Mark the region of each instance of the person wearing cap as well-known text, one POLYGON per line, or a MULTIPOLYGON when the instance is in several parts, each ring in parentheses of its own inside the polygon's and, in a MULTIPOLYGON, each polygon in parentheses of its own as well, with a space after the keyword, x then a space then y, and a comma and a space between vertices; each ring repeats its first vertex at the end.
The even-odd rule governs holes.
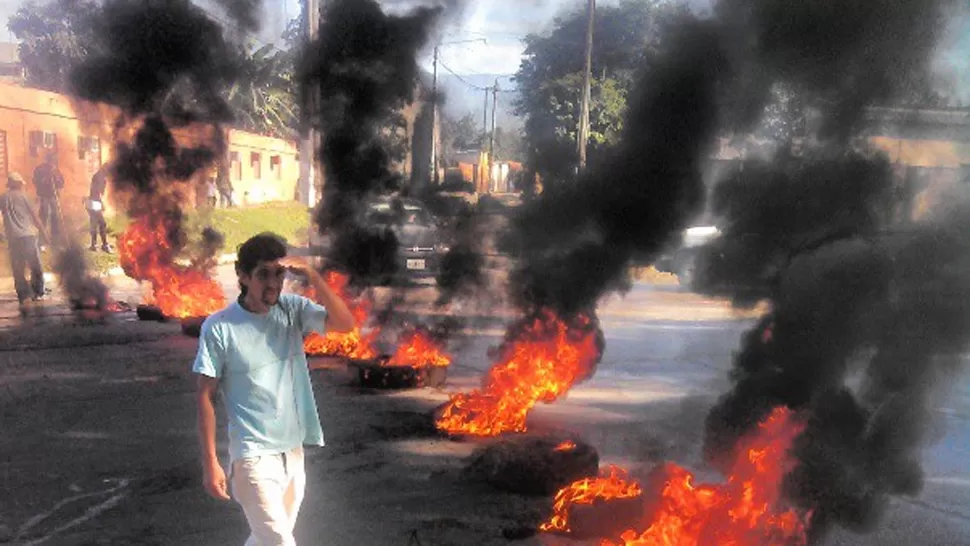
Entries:
POLYGON ((12 172, 8 174, 7 185, 8 191, 0 196, 0 205, 8 246, 9 257, 15 284, 15 288, 20 305, 21 312, 26 312, 28 301, 37 301, 43 298, 45 294, 44 280, 37 240, 46 241, 47 237, 40 220, 24 190, 24 178, 18 173, 12 172), (31 276, 29 285, 25 276, 25 268, 29 268, 31 276))
POLYGON ((55 152, 49 152, 44 162, 35 169, 33 176, 33 182, 37 196, 40 202, 40 217, 43 222, 41 226, 48 228, 52 237, 56 239, 60 236, 60 217, 59 194, 65 184, 64 178, 57 166, 57 157, 55 152))

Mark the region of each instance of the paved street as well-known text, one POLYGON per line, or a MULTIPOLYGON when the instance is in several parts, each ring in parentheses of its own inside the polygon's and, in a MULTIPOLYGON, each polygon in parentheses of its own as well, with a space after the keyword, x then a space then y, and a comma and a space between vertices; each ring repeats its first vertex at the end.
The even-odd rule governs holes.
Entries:
MULTIPOLYGON (((20 535, 19 544, 186 544, 239 545, 246 538, 241 512, 203 497, 199 488, 192 377, 187 371, 197 342, 181 335, 177 323, 139 323, 131 312, 118 315, 104 324, 81 324, 55 301, 23 324, 9 298, 0 301, 0 472, 5 493, 0 498, 0 536, 20 535)), ((460 337, 447 388, 373 396, 353 388, 347 371, 316 360, 315 380, 329 447, 310 454, 310 486, 297 534, 303 544, 404 545, 412 534, 427 544, 463 544, 454 536, 475 536, 474 544, 507 544, 500 530, 536 513, 549 501, 523 499, 447 480, 475 445, 436 439, 422 428, 420 417, 455 391, 474 388, 489 364, 485 351, 503 334, 500 321, 469 326, 460 337)), ((624 299, 611 299, 600 309, 608 347, 595 377, 572 390, 560 403, 538 408, 532 418, 533 427, 564 427, 578 432, 600 450, 603 461, 632 467, 661 457, 697 469, 703 419, 712 400, 725 390, 730 357, 750 319, 733 313, 723 304, 669 288, 639 285, 624 299)), ((954 393, 938 402, 949 426, 942 441, 926 453, 926 489, 919 499, 895 501, 877 532, 862 536, 838 532, 831 545, 970 545, 970 393, 966 379, 953 382, 954 393)), ((114 279, 111 287, 115 298, 137 304, 139 287, 124 279, 114 279)), ((433 299, 433 287, 410 289, 411 308, 433 299)), ((230 295, 236 293, 231 266, 222 266, 218 276, 230 295)), ((535 538, 516 543, 535 544, 535 538)))

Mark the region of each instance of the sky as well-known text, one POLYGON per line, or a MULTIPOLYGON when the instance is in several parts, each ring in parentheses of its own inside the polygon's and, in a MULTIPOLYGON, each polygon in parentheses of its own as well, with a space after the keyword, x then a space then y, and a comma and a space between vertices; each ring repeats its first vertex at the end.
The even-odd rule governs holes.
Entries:
MULTIPOLYGON (((442 73, 451 72, 460 75, 510 75, 518 70, 523 50, 522 40, 528 33, 542 33, 550 29, 557 15, 584 8, 587 0, 378 0, 390 10, 406 10, 411 7, 437 1, 458 2, 462 7, 445 19, 436 42, 441 44, 439 69, 442 73), (467 40, 485 40, 471 43, 453 43, 467 40)), ((970 61, 965 53, 970 47, 970 25, 961 25, 948 41, 948 51, 941 55, 938 62, 953 73, 958 95, 970 102, 970 61)), ((277 43, 288 21, 299 14, 301 0, 263 0, 262 30, 253 40, 263 43, 277 43)), ((0 0, 0 41, 12 41, 13 37, 6 29, 6 21, 16 10, 23 0, 0 0)), ((215 0, 193 0, 226 21, 225 16, 220 16, 215 0)), ((430 46, 420 59, 421 66, 430 71, 432 54, 430 46)), ((713 0, 684 0, 696 8, 707 8, 713 0)), ((619 0, 597 0, 598 5, 616 4, 619 0)))
MULTIPOLYGON (((572 9, 581 9, 586 0, 462 0, 463 8, 446 19, 441 29, 440 61, 442 65, 458 74, 510 74, 517 71, 523 49, 522 40, 528 33, 541 32, 550 27, 556 15, 572 9), (484 38, 486 42, 455 44, 450 42, 484 38), (514 10, 509 8, 510 4, 515 6, 514 10)), ((301 0, 263 0, 263 27, 256 39, 262 43, 276 42, 289 20, 299 14, 301 0)), ((6 22, 21 4, 21 0, 0 0, 0 41, 13 41, 13 36, 6 30, 6 22)), ((403 9, 423 3, 419 0, 381 0, 390 10, 403 9)), ((420 62, 426 68, 431 69, 431 52, 427 51, 420 62)), ((192 0, 207 9, 216 3, 211 0, 192 0)), ((600 5, 614 4, 619 0, 598 0, 600 5)), ((219 16, 217 8, 211 10, 219 16)))

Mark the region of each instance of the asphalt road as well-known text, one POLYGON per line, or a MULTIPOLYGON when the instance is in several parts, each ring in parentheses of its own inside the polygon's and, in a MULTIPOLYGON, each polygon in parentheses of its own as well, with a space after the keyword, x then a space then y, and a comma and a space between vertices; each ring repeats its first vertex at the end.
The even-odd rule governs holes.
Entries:
MULTIPOLYGON (((16 304, 9 298, 0 299, 0 474, 0 541, 20 535, 19 544, 241 544, 241 514, 221 510, 199 494, 191 378, 186 370, 195 350, 195 340, 181 336, 177 324, 139 323, 131 313, 117 315, 103 324, 87 324, 70 315, 56 299, 25 321, 17 317, 16 304)), ((603 461, 631 466, 662 458, 701 469, 699 452, 705 410, 725 389, 731 355, 750 319, 733 315, 723 304, 667 288, 639 285, 624 299, 609 300, 600 310, 608 346, 595 376, 556 404, 538 407, 531 418, 536 427, 564 427, 578 431, 600 451, 603 461)), ((297 534, 308 544, 407 544, 403 532, 413 523, 384 505, 387 531, 373 525, 375 507, 341 482, 327 482, 327 474, 362 472, 367 464, 387 464, 388 454, 370 446, 377 434, 393 434, 380 427, 380 416, 422 406, 406 397, 365 397, 326 381, 320 391, 321 412, 333 414, 346 404, 375 416, 365 427, 335 418, 328 421, 327 436, 339 439, 313 462, 323 469, 316 499, 310 497, 297 534), (362 460, 352 465, 343 456, 362 460)), ((830 545, 970 545, 970 390, 964 377, 937 404, 948 425, 945 437, 924 454, 927 482, 920 498, 894 500, 883 522, 871 534, 834 533, 830 545)), ((452 389, 473 388, 489 364, 485 350, 499 339, 502 324, 482 325, 465 335, 449 380, 452 389)), ((141 289, 121 278, 111 285, 115 298, 136 303, 141 289)), ((437 510, 458 510, 462 504, 438 490, 416 488, 409 493, 436 495, 437 510)), ((431 287, 411 290, 411 306, 421 307, 434 297, 431 287)), ((221 267, 218 274, 229 295, 235 294, 231 267, 221 267)), ((407 498, 408 489, 403 484, 398 498, 407 498)), ((509 513, 522 511, 510 504, 509 513)))

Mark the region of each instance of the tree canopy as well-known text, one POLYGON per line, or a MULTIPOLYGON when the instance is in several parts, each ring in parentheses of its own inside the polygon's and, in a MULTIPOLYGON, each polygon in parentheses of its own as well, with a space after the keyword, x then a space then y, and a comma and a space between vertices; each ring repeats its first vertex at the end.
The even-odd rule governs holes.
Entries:
MULTIPOLYGON (((479 117, 475 114, 469 112, 457 119, 446 115, 442 120, 442 139, 443 153, 446 158, 452 156, 457 152, 487 148, 490 142, 489 137, 478 124, 479 117)), ((494 141, 494 155, 496 160, 505 161, 522 161, 524 158, 522 137, 519 131, 498 126, 495 130, 494 141)))
MULTIPOLYGON (((524 138, 528 164, 548 183, 571 178, 578 162, 577 137, 581 100, 587 22, 586 9, 578 9, 555 20, 550 33, 526 36, 524 57, 515 76, 519 97, 515 104, 515 113, 524 120, 524 138)), ((629 93, 638 79, 650 77, 649 69, 671 28, 690 14, 684 2, 667 0, 620 0, 619 5, 598 6, 594 23, 590 111, 590 131, 587 146, 588 159, 592 163, 617 141, 622 131, 629 93)), ((791 146, 806 130, 806 113, 820 104, 827 106, 833 97, 820 96, 797 81, 784 77, 765 88, 760 74, 742 72, 732 88, 724 90, 722 109, 725 136, 750 134, 758 138, 771 140, 782 146, 791 146), (752 103, 758 106, 756 111, 749 110, 752 103)), ((918 108, 939 108, 953 105, 938 77, 930 77, 929 69, 898 74, 897 93, 886 97, 882 104, 918 108)))
MULTIPOLYGON (((546 179, 555 180, 569 177, 576 163, 577 135, 581 101, 587 19, 585 10, 579 10, 555 20, 554 29, 547 35, 530 35, 525 38, 526 47, 521 65, 515 77, 519 93, 514 112, 524 119, 524 136, 527 155, 531 166, 546 179)), ((590 136, 588 152, 591 159, 604 149, 615 143, 622 129, 627 96, 646 61, 657 52, 664 28, 687 12, 683 4, 660 0, 622 0, 619 5, 598 7, 594 24, 590 113, 590 136)))
POLYGON ((9 20, 7 27, 20 42, 19 50, 21 61, 27 69, 27 82, 30 86, 56 92, 65 92, 68 88, 69 77, 73 67, 92 55, 97 43, 94 30, 94 22, 101 8, 95 0, 64 0, 41 3, 30 0, 22 5, 9 20))

